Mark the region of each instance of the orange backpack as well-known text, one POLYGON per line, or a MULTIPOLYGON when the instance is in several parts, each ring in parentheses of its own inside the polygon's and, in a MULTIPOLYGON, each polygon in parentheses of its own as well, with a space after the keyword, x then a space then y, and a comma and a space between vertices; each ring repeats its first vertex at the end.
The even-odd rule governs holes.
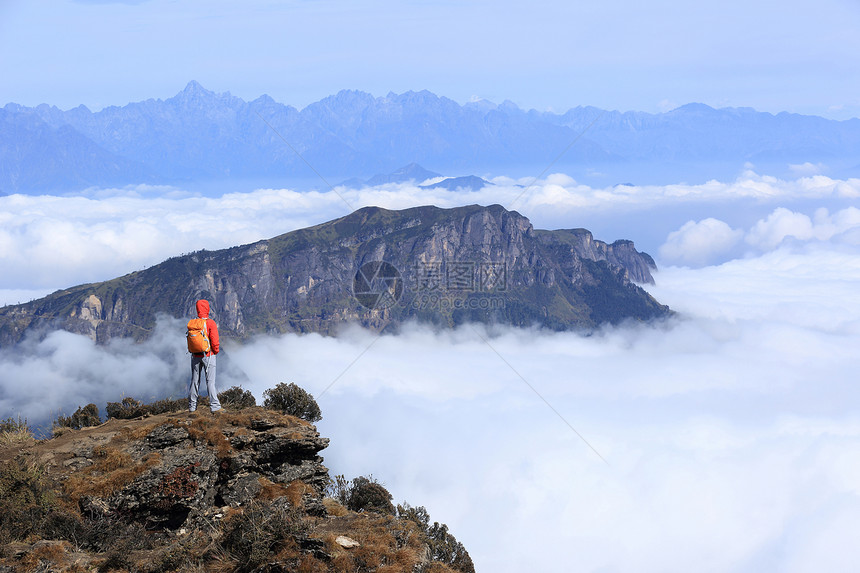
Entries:
POLYGON ((207 332, 206 318, 196 318, 189 321, 187 327, 187 341, 188 351, 193 354, 208 353, 211 349, 210 343, 207 332))

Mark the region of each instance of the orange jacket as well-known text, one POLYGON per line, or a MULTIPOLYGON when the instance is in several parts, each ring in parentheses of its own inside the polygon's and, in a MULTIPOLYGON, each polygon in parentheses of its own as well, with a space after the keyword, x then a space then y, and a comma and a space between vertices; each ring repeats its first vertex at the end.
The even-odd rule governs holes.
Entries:
POLYGON ((210 306, 208 301, 202 299, 197 301, 196 306, 197 314, 199 318, 205 318, 207 327, 207 335, 210 341, 211 350, 204 355, 209 356, 218 354, 220 350, 218 329, 215 321, 209 318, 210 306))

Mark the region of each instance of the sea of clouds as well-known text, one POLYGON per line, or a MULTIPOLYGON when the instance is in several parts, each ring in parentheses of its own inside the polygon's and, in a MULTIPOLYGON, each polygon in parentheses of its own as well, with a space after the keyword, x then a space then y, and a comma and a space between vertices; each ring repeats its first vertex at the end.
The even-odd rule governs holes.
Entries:
MULTIPOLYGON (((337 217, 365 204, 397 209, 422 204, 446 206, 498 203, 519 210, 539 228, 587 227, 601 240, 632 239, 656 258, 660 269, 648 291, 679 313, 674 319, 653 325, 630 324, 604 329, 591 336, 469 326, 439 333, 414 324, 395 337, 348 327, 337 337, 283 335, 260 337, 241 345, 228 342, 219 361, 219 386, 240 384, 262 401, 262 392, 280 382, 296 382, 316 396, 325 416, 317 427, 333 441, 323 453, 331 472, 351 476, 373 473, 399 500, 427 507, 433 519, 445 522, 470 551, 478 571, 850 571, 860 559, 855 538, 860 525, 860 398, 856 383, 860 325, 860 181, 836 181, 818 175, 785 181, 746 172, 734 182, 690 186, 589 188, 559 174, 537 182, 494 179, 495 185, 476 192, 428 190, 406 185, 300 193, 284 190, 264 190, 209 199, 162 187, 94 190, 77 197, 0 197, 0 260, 6 299, 78 283, 111 278, 183 252, 250 242, 337 217)), ((0 413, 47 420, 92 401, 101 406, 126 394, 140 399, 183 394, 188 369, 182 320, 162 317, 151 340, 139 345, 119 340, 100 348, 84 337, 58 331, 0 351, 0 413)))
POLYGON ((358 208, 371 205, 397 209, 430 204, 445 208, 468 204, 500 204, 528 216, 537 229, 588 227, 600 240, 632 239, 662 265, 702 266, 771 250, 786 240, 860 243, 860 212, 855 205, 860 194, 860 180, 835 180, 819 174, 787 181, 746 171, 731 183, 713 181, 698 185, 588 187, 561 173, 540 180, 494 177, 491 184, 478 191, 424 189, 412 184, 394 184, 362 189, 337 188, 305 192, 284 189, 265 189, 210 198, 169 187, 133 186, 117 189, 90 189, 74 196, 0 196, 0 303, 18 303, 58 288, 108 279, 158 263, 171 256, 203 249, 213 250, 252 242, 340 217, 358 208))

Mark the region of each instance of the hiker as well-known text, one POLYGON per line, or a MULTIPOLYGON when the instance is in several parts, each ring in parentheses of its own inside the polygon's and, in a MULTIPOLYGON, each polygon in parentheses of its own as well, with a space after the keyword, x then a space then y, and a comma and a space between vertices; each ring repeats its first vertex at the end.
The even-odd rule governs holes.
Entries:
POLYGON ((221 405, 218 399, 215 382, 216 376, 216 356, 220 350, 217 323, 209 317, 210 307, 208 301, 200 299, 196 304, 198 319, 192 319, 188 325, 188 342, 189 350, 192 354, 191 359, 191 379, 188 393, 190 413, 196 411, 198 398, 201 372, 205 374, 210 407, 213 413, 221 410, 221 405))

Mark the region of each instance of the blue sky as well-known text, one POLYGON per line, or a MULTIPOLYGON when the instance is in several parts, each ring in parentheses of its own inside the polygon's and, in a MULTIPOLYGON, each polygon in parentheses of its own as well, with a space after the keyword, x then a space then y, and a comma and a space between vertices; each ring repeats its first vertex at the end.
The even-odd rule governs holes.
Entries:
POLYGON ((364 90, 378 96, 425 88, 463 103, 478 96, 500 103, 507 98, 522 107, 563 111, 577 105, 656 112, 694 101, 718 107, 730 106, 817 114, 839 119, 860 115, 860 4, 852 0, 753 2, 693 3, 680 0, 533 3, 474 1, 347 2, 336 0, 276 2, 254 0, 240 3, 216 1, 0 1, 0 103, 53 104, 64 109, 82 104, 94 109, 146 99, 171 97, 193 78, 212 90, 252 99, 264 93, 299 108, 344 88, 364 90))

